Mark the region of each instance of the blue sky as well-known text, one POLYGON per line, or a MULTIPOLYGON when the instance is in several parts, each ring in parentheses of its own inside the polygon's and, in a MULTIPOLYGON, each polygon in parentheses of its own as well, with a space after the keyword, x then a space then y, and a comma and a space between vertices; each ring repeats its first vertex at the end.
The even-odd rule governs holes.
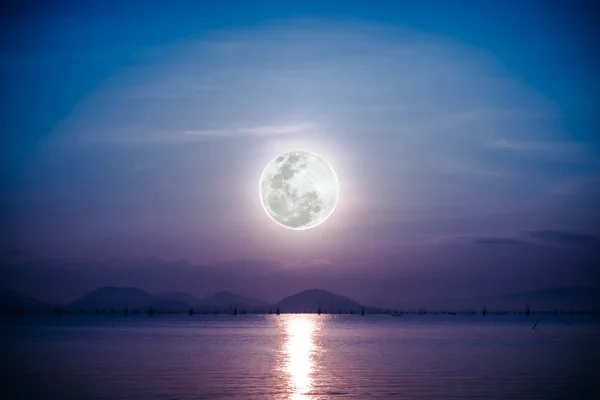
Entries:
POLYGON ((0 54, 3 81, 0 195, 4 258, 9 262, 45 258, 160 258, 205 263, 258 259, 281 264, 281 268, 351 268, 384 277, 391 273, 422 279, 429 271, 475 277, 474 282, 499 276, 508 265, 532 277, 548 270, 545 278, 530 287, 567 283, 580 285, 598 277, 592 266, 598 259, 599 148, 597 126, 599 48, 589 6, 575 2, 350 2, 283 2, 111 2, 95 3, 67 2, 15 4, 2 18, 4 42, 0 54), (339 208, 326 225, 304 234, 282 231, 262 212, 255 187, 262 167, 279 152, 300 146, 323 154, 337 169, 343 187, 339 208))

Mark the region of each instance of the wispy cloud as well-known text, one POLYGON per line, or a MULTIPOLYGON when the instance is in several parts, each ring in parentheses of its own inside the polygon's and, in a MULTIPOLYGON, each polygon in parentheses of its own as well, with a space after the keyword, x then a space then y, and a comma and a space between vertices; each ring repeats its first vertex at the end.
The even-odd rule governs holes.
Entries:
POLYGON ((185 130, 180 133, 187 136, 196 137, 214 137, 223 135, 227 134, 227 131, 213 130, 185 130))
POLYGON ((322 267, 336 265, 333 261, 321 258, 317 258, 319 259, 300 260, 288 261, 281 263, 281 266, 285 268, 291 268, 289 269, 298 268, 322 267))
POLYGON ((503 138, 485 142, 484 146, 491 149, 516 152, 525 155, 536 156, 554 159, 567 160, 578 162, 589 162, 597 160, 595 156, 588 144, 563 141, 564 142, 550 141, 528 141, 510 140, 503 138))
POLYGON ((590 174, 570 176, 556 181, 551 184, 549 191, 551 195, 580 195, 585 194, 589 195, 597 192, 600 187, 600 174, 596 173, 592 173, 590 174))
POLYGON ((130 146, 149 144, 159 144, 172 145, 199 142, 207 142, 221 139, 247 137, 265 138, 275 136, 286 136, 308 134, 319 132, 319 127, 315 124, 289 123, 272 124, 244 125, 240 127, 230 127, 214 129, 152 130, 148 130, 141 127, 123 127, 110 130, 93 129, 87 131, 88 137, 78 136, 74 138, 70 137, 67 143, 100 144, 106 144, 130 146))
POLYGON ((214 92, 224 89, 226 85, 212 85, 208 83, 204 84, 200 82, 192 83, 183 81, 179 82, 175 80, 168 83, 145 84, 135 85, 122 91, 120 95, 137 100, 175 100, 179 99, 186 100, 190 100, 200 96, 210 95, 214 92))
POLYGON ((477 244, 488 245, 509 245, 520 244, 524 242, 518 239, 506 237, 476 237, 478 238, 473 238, 473 242, 477 244))
POLYGON ((457 113, 452 116, 452 119, 456 121, 469 122, 500 121, 531 120, 556 119, 561 117, 560 113, 551 109, 542 109, 528 108, 516 109, 491 108, 487 109, 476 109, 457 113))
POLYGON ((272 24, 249 30, 215 33, 202 40, 192 40, 154 51, 147 64, 113 77, 107 86, 90 96, 65 127, 85 141, 122 143, 127 141, 117 135, 123 127, 142 123, 144 132, 128 132, 140 136, 131 142, 155 141, 158 132, 170 132, 161 136, 160 141, 167 141, 170 134, 173 143, 241 135, 256 137, 312 133, 310 125, 324 120, 332 124, 337 132, 367 136, 384 133, 405 138, 404 146, 417 147, 429 140, 434 127, 436 137, 453 136, 458 147, 461 138, 494 128, 499 131, 503 124, 559 117, 552 105, 510 78, 509 74, 477 51, 445 40, 373 24, 338 23, 310 20, 298 20, 272 24), (478 122, 477 129, 471 126, 451 127, 448 117, 462 123, 478 122), (299 121, 281 121, 281 116, 303 114, 299 121))
POLYGON ((583 233, 579 233, 557 230, 535 230, 528 232, 531 237, 539 240, 551 243, 560 244, 582 244, 594 242, 598 239, 591 235, 583 233))
POLYGON ((429 162, 422 168, 445 175, 467 175, 494 178, 502 178, 506 175, 502 171, 491 169, 489 167, 479 164, 455 158, 441 156, 439 157, 433 157, 429 158, 429 162))
POLYGON ((297 134, 302 133, 308 133, 313 126, 308 124, 290 124, 288 125, 265 125, 253 127, 245 128, 240 128, 236 131, 241 134, 244 134, 260 136, 281 135, 297 134))
POLYGON ((317 126, 313 124, 291 124, 274 124, 251 126, 227 129, 185 130, 181 132, 184 135, 192 137, 220 137, 243 136, 255 136, 259 137, 272 136, 282 136, 314 132, 317 126))

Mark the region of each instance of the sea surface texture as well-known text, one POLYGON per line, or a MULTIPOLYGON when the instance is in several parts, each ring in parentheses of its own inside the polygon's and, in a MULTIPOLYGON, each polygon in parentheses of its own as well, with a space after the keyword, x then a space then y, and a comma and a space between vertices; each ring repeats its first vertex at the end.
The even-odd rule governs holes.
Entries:
POLYGON ((600 399, 600 341, 598 316, 544 316, 533 330, 537 317, 462 315, 451 316, 327 315, 290 314, 279 315, 208 316, 204 315, 68 316, 7 318, 0 321, 2 363, 0 393, 2 399, 316 399, 342 398, 373 399, 388 398, 415 399, 600 399))

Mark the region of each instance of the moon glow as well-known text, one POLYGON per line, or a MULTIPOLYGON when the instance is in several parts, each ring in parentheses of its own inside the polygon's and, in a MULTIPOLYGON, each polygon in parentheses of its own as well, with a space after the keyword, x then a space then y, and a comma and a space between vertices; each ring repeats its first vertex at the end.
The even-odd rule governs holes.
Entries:
POLYGON ((304 151, 291 151, 283 154, 273 159, 266 167, 261 176, 259 184, 259 192, 261 204, 269 217, 280 225, 293 230, 304 230, 313 228, 321 224, 331 216, 339 200, 339 183, 337 175, 331 165, 324 159, 315 153, 304 151))

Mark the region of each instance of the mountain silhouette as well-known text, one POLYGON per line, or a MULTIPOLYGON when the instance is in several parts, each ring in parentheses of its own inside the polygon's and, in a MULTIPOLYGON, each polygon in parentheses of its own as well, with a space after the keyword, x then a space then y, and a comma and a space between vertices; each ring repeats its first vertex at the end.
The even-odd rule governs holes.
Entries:
POLYGON ((37 312, 45 312, 53 309, 54 305, 40 301, 31 297, 9 290, 0 292, 0 313, 4 314, 7 313, 13 313, 22 311, 37 312))
POLYGON ((349 298, 321 289, 312 289, 306 290, 285 298, 280 301, 277 305, 281 312, 318 312, 319 310, 330 313, 341 312, 359 312, 365 307, 349 298))
POLYGON ((184 292, 172 292, 160 293, 153 295, 137 288, 129 287, 103 287, 89 293, 72 303, 69 307, 72 311, 78 311, 107 310, 120 311, 126 308, 130 310, 145 310, 151 307, 156 312, 182 312, 194 308, 199 311, 217 311, 224 312, 235 309, 244 309, 248 311, 265 311, 269 305, 261 300, 242 296, 226 291, 219 292, 205 298, 198 298, 184 292))
MULTIPOLYGON (((196 313, 209 312, 269 312, 278 309, 283 313, 296 312, 321 312, 325 313, 352 312, 383 312, 380 308, 366 307, 351 299, 322 289, 305 290, 285 298, 275 304, 270 304, 258 299, 238 295, 228 291, 222 291, 204 298, 199 298, 184 292, 159 293, 154 295, 134 287, 103 287, 88 293, 65 308, 54 304, 49 304, 10 290, 0 292, 0 314, 12 314, 26 312, 40 313, 59 309, 64 309, 74 312, 106 311, 121 312, 126 309, 130 311, 148 311, 151 307, 154 312, 188 312, 192 307, 196 313)), ((496 296, 445 300, 441 303, 425 305, 428 310, 452 310, 463 311, 480 310, 485 307, 491 310, 519 311, 529 308, 533 311, 600 311, 600 289, 591 287, 564 287, 547 289, 496 296)), ((410 310, 419 310, 420 305, 404 308, 410 310)))
POLYGON ((144 309, 156 302, 161 300, 156 299, 150 294, 140 289, 132 287, 104 287, 93 291, 85 295, 71 304, 69 308, 74 311, 100 309, 109 309, 120 310, 125 308, 132 309, 144 309))

